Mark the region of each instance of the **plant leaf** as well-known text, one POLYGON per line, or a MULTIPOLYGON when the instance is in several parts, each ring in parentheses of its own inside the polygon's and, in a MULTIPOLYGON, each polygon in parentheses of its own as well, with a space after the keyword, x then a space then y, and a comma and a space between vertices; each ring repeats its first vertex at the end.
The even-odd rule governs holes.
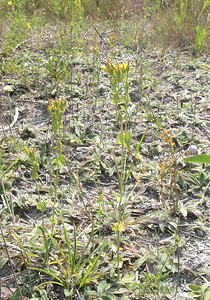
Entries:
POLYGON ((131 148, 130 147, 131 141, 131 135, 129 131, 127 131, 124 136, 124 141, 126 145, 127 149, 131 148))
POLYGON ((9 260, 6 258, 1 258, 0 261, 0 269, 2 269, 7 262, 9 260))
POLYGON ((210 164, 210 155, 205 154, 201 154, 199 155, 195 155, 185 158, 184 161, 186 163, 195 163, 206 164, 210 164))
POLYGON ((183 206, 181 206, 180 209, 180 211, 184 218, 185 217, 186 217, 188 213, 187 208, 183 206))

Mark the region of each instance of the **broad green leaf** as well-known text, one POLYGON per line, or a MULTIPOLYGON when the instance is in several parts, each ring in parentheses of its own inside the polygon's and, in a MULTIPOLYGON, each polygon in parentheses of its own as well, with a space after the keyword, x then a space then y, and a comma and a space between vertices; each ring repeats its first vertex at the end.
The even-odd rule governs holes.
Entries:
POLYGON ((129 131, 127 131, 124 135, 124 141, 126 145, 126 146, 129 150, 130 147, 131 141, 131 135, 129 131))
POLYGON ((134 274, 130 273, 132 274, 127 274, 124 276, 123 277, 119 282, 121 284, 129 284, 133 282, 134 282, 135 278, 135 274, 134 274))
POLYGON ((210 290, 206 292, 204 296, 204 300, 210 300, 210 290))
POLYGON ((122 145, 129 149, 130 148, 131 140, 131 135, 129 131, 128 131, 124 133, 122 132, 120 132, 117 137, 117 143, 122 145))
POLYGON ((201 289, 203 293, 206 292, 207 292, 208 288, 210 288, 208 283, 204 283, 201 287, 201 289))
POLYGON ((124 134, 120 132, 117 137, 117 143, 122 145, 125 146, 124 139, 124 134))
POLYGON ((136 261, 135 261, 134 265, 133 265, 135 269, 136 270, 142 266, 145 262, 146 260, 146 256, 140 258, 136 261))
POLYGON ((187 209, 183 206, 181 206, 180 209, 180 211, 184 218, 185 217, 186 217, 188 213, 187 209))
POLYGON ((206 164, 210 164, 210 155, 205 154, 201 154, 199 155, 195 155, 185 158, 184 161, 186 163, 195 163, 206 164))
POLYGON ((103 281, 99 283, 98 290, 99 293, 101 294, 110 289, 111 288, 111 284, 109 284, 105 281, 103 279, 103 281))
POLYGON ((2 269, 7 262, 9 260, 6 258, 1 258, 0 261, 0 269, 2 269))
POLYGON ((202 288, 198 285, 194 284, 188 284, 188 288, 192 290, 194 293, 200 293, 201 289, 202 288))

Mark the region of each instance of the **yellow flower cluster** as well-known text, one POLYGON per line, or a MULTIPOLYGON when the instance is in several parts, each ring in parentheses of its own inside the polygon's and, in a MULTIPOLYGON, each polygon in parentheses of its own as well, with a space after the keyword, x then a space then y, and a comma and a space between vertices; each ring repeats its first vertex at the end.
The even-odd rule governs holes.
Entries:
POLYGON ((24 148, 24 152, 28 155, 34 154, 35 152, 35 148, 28 148, 26 145, 24 148))
POLYGON ((66 99, 59 98, 59 99, 54 100, 50 100, 50 102, 48 106, 48 109, 49 113, 58 112, 58 111, 62 113, 65 111, 67 102, 66 99))
POLYGON ((103 70, 106 72, 111 73, 125 73, 129 71, 129 63, 119 63, 115 64, 110 60, 109 59, 106 65, 107 66, 103 66, 102 69, 103 70))
POLYGON ((102 67, 102 70, 108 73, 112 76, 113 76, 117 77, 118 81, 121 81, 123 79, 123 75, 127 74, 129 71, 129 63, 118 63, 114 64, 111 60, 108 60, 107 65, 102 67))
POLYGON ((31 23, 29 22, 27 22, 26 25, 28 29, 31 29, 31 23))
POLYGON ((29 158, 30 160, 35 161, 37 159, 37 155, 36 150, 35 148, 28 148, 26 145, 24 148, 24 151, 29 158))
POLYGON ((81 7, 82 5, 81 4, 81 0, 75 0, 74 3, 76 7, 81 7))
POLYGON ((73 19, 72 21, 78 22, 78 20, 82 20, 84 15, 84 9, 82 5, 81 0, 74 0, 74 5, 72 17, 73 19))
POLYGON ((62 117, 65 111, 67 104, 67 103, 66 99, 60 98, 59 98, 55 100, 50 100, 48 107, 48 111, 51 119, 52 121, 52 128, 54 132, 58 132, 62 127, 63 129, 62 121, 62 117))
POLYGON ((125 224, 121 221, 119 221, 113 225, 112 229, 113 231, 117 231, 121 232, 125 231, 125 224))

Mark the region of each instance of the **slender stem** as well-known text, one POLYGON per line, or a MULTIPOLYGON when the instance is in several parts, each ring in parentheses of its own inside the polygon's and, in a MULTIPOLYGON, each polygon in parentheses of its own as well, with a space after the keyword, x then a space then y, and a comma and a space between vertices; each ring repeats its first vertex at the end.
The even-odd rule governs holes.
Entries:
POLYGON ((119 230, 117 230, 117 265, 118 279, 120 275, 120 246, 121 238, 121 234, 119 230))
POLYGON ((14 271, 13 265, 11 259, 8 249, 7 245, 3 231, 1 224, 0 225, 0 229, 3 241, 7 255, 10 265, 14 279, 16 285, 19 291, 21 300, 23 300, 23 297, 22 292, 18 284, 16 275, 14 271))

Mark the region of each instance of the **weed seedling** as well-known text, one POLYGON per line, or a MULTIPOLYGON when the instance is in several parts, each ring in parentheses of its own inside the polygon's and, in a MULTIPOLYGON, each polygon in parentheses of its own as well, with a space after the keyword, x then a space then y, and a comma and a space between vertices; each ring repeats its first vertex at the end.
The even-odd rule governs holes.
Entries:
POLYGON ((37 204, 37 208, 41 210, 42 212, 46 209, 46 205, 44 201, 45 200, 41 201, 39 189, 38 178, 39 180, 39 158, 37 152, 35 148, 28 148, 27 146, 24 147, 24 151, 27 156, 28 160, 32 167, 32 179, 35 180, 37 192, 38 194, 39 203, 37 204))
POLYGON ((30 268, 48 275, 52 278, 51 280, 42 282, 41 284, 37 286, 37 289, 44 285, 51 284, 55 284, 63 287, 67 299, 71 299, 74 294, 76 289, 80 289, 95 280, 100 278, 104 276, 97 268, 100 252, 100 246, 92 251, 89 249, 92 242, 93 237, 94 233, 94 224, 92 227, 90 235, 87 244, 81 250, 81 243, 78 242, 78 237, 76 227, 74 224, 73 231, 73 237, 69 236, 64 220, 63 216, 59 216, 62 224, 62 241, 57 240, 46 228, 40 228, 42 233, 44 237, 44 247, 45 251, 44 258, 45 268, 30 268), (50 254, 49 249, 49 242, 56 249, 57 253, 56 257, 50 254))
POLYGON ((50 100, 50 102, 48 106, 48 111, 51 119, 52 125, 52 132, 53 130, 55 136, 56 150, 56 156, 55 160, 57 168, 58 171, 62 166, 64 163, 64 157, 62 153, 61 131, 61 130, 63 127, 63 117, 66 109, 67 103, 66 99, 59 98, 59 99, 54 100, 50 100))
POLYGON ((206 29, 201 27, 198 25, 197 27, 196 25, 196 29, 195 44, 195 49, 196 51, 200 51, 204 48, 206 33, 206 29))

